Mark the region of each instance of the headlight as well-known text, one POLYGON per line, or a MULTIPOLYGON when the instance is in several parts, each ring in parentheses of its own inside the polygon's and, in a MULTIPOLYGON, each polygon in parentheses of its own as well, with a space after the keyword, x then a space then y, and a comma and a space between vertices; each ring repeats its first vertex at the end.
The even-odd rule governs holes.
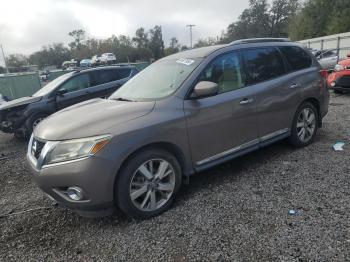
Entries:
POLYGON ((52 164, 62 162, 74 160, 87 157, 94 155, 99 151, 109 142, 112 137, 111 135, 105 135, 103 136, 99 136, 87 138, 69 140, 65 141, 59 142, 54 146, 52 150, 49 151, 44 160, 44 165, 52 164))
POLYGON ((337 72, 342 71, 344 70, 344 67, 341 65, 337 64, 335 67, 335 71, 339 71, 337 72))

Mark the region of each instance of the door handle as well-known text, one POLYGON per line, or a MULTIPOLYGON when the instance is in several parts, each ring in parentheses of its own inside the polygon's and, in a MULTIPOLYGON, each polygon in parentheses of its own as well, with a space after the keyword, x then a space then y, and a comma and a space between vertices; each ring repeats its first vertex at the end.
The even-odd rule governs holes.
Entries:
POLYGON ((293 89, 299 87, 299 85, 295 83, 294 83, 290 85, 290 88, 293 89))
POLYGON ((253 102, 255 100, 252 98, 245 98, 240 101, 240 105, 245 105, 253 102))

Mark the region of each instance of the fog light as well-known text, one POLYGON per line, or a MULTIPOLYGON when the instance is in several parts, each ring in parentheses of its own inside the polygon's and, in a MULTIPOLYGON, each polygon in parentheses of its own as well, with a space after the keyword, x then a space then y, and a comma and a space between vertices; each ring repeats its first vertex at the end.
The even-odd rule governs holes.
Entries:
POLYGON ((335 81, 331 82, 331 86, 333 87, 337 84, 334 82, 335 81))
POLYGON ((77 201, 82 200, 84 196, 83 197, 83 192, 81 188, 77 187, 69 187, 66 191, 66 193, 70 199, 75 200, 73 201, 77 201))

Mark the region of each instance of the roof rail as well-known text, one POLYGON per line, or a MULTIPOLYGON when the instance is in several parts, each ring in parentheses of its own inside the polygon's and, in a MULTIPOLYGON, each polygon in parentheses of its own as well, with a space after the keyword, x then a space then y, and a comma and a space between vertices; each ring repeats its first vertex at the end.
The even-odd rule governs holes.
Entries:
POLYGON ((273 42, 290 42, 290 39, 288 38, 253 38, 249 39, 243 39, 234 41, 230 43, 230 45, 247 44, 252 43, 256 43, 273 42))

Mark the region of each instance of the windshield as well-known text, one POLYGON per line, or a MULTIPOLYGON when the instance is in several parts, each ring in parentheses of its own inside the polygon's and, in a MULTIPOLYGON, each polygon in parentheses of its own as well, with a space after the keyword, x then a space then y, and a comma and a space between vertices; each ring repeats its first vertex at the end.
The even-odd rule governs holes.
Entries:
POLYGON ((199 58, 192 59, 185 59, 163 60, 154 63, 142 71, 116 91, 109 99, 120 99, 136 101, 149 100, 156 100, 167 96, 175 92, 199 64, 203 60, 199 58))
POLYGON ((31 96, 36 97, 44 96, 48 94, 67 79, 72 76, 73 73, 67 73, 57 78, 50 82, 46 85, 40 89, 35 93, 31 96))

